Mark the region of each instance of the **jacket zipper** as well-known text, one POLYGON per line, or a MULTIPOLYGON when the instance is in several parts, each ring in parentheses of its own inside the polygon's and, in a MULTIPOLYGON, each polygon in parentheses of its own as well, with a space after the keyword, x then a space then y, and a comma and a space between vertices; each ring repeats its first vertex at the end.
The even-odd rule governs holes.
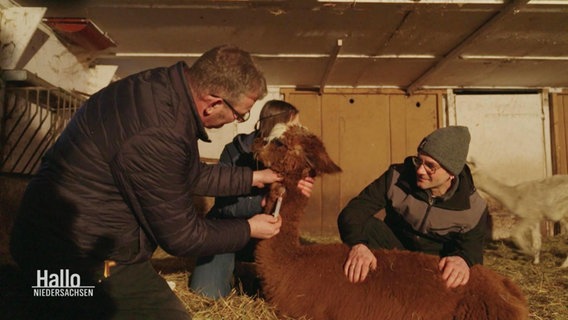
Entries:
MULTIPOLYGON (((425 228, 425 224, 429 215, 434 202, 434 200, 429 194, 428 201, 428 206, 424 217, 422 223, 421 221, 420 227, 418 231, 422 233, 426 233, 424 229, 425 228)), ((418 236, 417 237, 418 239, 418 236)))
POLYGON ((462 234, 466 227, 464 226, 458 225, 460 226, 455 226, 443 228, 431 228, 430 230, 434 232, 437 231, 443 231, 455 229, 457 228, 458 231, 457 232, 462 234))

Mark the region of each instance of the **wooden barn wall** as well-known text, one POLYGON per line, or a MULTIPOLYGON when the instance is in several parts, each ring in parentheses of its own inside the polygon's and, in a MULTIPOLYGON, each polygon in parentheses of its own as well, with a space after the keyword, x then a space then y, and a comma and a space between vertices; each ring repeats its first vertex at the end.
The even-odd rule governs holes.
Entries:
POLYGON ((400 162, 407 156, 416 153, 416 148, 421 139, 440 125, 443 95, 435 92, 408 96, 397 90, 367 90, 363 89, 341 90, 329 90, 322 94, 308 91, 297 91, 291 90, 282 90, 285 100, 299 108, 302 124, 321 137, 331 157, 343 169, 342 173, 318 178, 301 227, 303 233, 318 235, 337 235, 337 216, 342 208, 367 185, 380 176, 391 163, 400 162))
MULTIPOLYGON (((564 91, 563 93, 555 93, 551 94, 551 124, 552 156, 553 174, 568 174, 568 92, 564 91)), ((563 230, 560 223, 556 223, 552 234, 566 233, 568 230, 563 230)))
POLYGON ((552 149, 553 174, 568 174, 568 93, 564 93, 555 93, 551 94, 551 113, 552 149))

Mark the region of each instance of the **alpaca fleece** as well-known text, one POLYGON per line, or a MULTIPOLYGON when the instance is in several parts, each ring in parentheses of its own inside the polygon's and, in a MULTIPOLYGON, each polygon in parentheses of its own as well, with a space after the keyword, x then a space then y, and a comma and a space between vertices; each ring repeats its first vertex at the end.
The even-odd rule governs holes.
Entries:
POLYGON ((305 177, 337 172, 341 170, 330 158, 319 138, 301 126, 291 126, 281 136, 270 141, 259 141, 254 145, 258 158, 266 165, 284 176, 284 181, 272 185, 270 197, 265 208, 267 213, 272 212, 276 199, 281 193, 282 188, 286 189, 281 209, 283 223, 280 233, 271 239, 261 241, 256 250, 257 267, 262 283, 262 289, 266 299, 277 308, 282 315, 315 319, 473 319, 528 319, 528 309, 526 300, 520 289, 510 280, 478 264, 472 268, 470 279, 467 285, 454 289, 447 289, 438 269, 438 257, 415 252, 392 250, 374 250, 379 265, 363 283, 351 284, 343 273, 343 265, 348 255, 349 247, 343 244, 323 244, 301 245, 299 235, 299 224, 308 200, 297 188, 298 181, 305 177))

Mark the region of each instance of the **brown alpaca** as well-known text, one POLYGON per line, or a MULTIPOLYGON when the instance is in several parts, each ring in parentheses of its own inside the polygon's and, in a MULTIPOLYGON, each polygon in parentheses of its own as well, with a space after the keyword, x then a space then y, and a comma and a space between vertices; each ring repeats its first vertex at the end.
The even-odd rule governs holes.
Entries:
POLYGON ((512 281, 482 266, 476 265, 471 270, 471 276, 467 285, 454 289, 447 289, 438 269, 438 257, 409 251, 374 250, 378 263, 377 270, 373 271, 363 283, 354 284, 349 282, 343 272, 343 265, 348 255, 349 248, 343 244, 327 244, 301 245, 299 238, 299 223, 308 200, 297 188, 298 180, 309 175, 313 176, 341 171, 329 157, 320 139, 298 125, 287 129, 281 136, 270 141, 263 148, 258 141, 256 148, 259 160, 284 176, 284 181, 273 185, 266 212, 272 212, 276 199, 281 193, 281 186, 285 188, 281 210, 283 221, 281 232, 271 239, 261 241, 256 250, 257 267, 262 283, 262 290, 267 300, 277 308, 282 315, 294 317, 306 316, 312 319, 478 319, 528 319, 528 310, 526 300, 521 291, 512 281))

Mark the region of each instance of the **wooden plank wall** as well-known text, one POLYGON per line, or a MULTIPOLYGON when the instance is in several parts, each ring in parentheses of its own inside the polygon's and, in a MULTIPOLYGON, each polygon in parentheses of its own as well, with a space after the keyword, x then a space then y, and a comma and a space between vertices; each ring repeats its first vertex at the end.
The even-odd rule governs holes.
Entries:
POLYGON ((552 135, 552 150, 553 172, 555 174, 568 174, 568 92, 561 93, 555 93, 551 94, 551 117, 552 125, 551 123, 552 135))
MULTIPOLYGON (((551 104, 551 131, 553 172, 555 174, 568 174, 568 90, 565 90, 560 93, 552 93, 550 98, 551 104)), ((547 228, 546 233, 548 235, 554 235, 568 232, 568 230, 563 230, 560 223, 546 223, 547 228)))
POLYGON ((341 174, 325 176, 317 180, 311 199, 302 222, 302 232, 315 235, 337 235, 337 216, 342 208, 367 185, 380 176, 391 163, 400 162, 407 156, 416 153, 416 148, 421 139, 440 125, 440 116, 442 108, 442 95, 436 92, 419 94, 408 97, 403 92, 396 90, 361 89, 341 90, 328 90, 321 95, 316 92, 290 90, 282 90, 285 99, 300 109, 300 116, 302 124, 321 137, 331 157, 344 170, 341 174))

